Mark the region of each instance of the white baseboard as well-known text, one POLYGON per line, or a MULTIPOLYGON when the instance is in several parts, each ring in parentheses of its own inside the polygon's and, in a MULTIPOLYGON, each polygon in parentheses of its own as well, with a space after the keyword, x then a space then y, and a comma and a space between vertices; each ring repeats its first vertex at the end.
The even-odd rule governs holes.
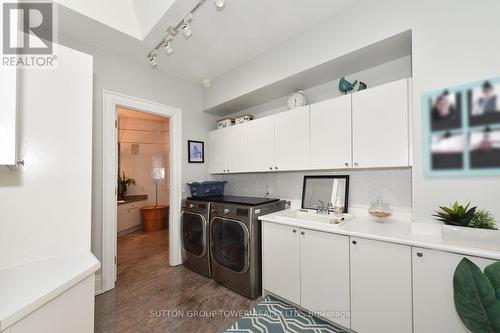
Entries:
POLYGON ((100 273, 95 275, 95 294, 96 296, 102 294, 102 275, 100 273))

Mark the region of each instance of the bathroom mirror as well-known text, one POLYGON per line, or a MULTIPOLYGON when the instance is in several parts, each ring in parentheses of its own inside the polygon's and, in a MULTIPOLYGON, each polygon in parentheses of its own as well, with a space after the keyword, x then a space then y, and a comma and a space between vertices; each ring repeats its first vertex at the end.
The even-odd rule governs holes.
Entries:
POLYGON ((337 200, 344 206, 343 212, 347 214, 348 210, 349 175, 326 175, 324 176, 304 176, 302 199, 302 209, 309 209, 316 210, 320 199, 327 205, 329 203, 335 204, 337 200))

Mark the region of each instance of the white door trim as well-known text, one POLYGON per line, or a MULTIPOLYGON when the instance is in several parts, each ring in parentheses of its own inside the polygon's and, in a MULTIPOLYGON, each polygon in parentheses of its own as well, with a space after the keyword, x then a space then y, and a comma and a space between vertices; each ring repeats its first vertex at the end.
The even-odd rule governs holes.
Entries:
POLYGON ((120 106, 135 110, 163 116, 170 118, 170 200, 169 233, 169 262, 171 266, 182 264, 179 232, 180 220, 180 208, 182 197, 182 109, 157 103, 105 90, 103 94, 103 182, 102 205, 102 282, 101 291, 105 292, 114 288, 116 277, 115 257, 117 252, 117 205, 116 200, 117 172, 117 131, 115 127, 116 115, 116 108, 120 106))

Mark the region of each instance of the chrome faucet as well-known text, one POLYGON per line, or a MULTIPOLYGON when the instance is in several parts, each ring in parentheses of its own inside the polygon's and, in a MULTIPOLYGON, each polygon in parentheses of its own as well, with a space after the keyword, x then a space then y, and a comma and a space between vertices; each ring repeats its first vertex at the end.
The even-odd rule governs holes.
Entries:
POLYGON ((323 200, 319 200, 318 203, 316 213, 319 214, 328 214, 328 209, 323 200))
POLYGON ((332 213, 334 210, 334 206, 331 202, 326 205, 325 204, 323 200, 319 200, 318 203, 316 211, 317 214, 320 214, 329 215, 331 211, 332 213))

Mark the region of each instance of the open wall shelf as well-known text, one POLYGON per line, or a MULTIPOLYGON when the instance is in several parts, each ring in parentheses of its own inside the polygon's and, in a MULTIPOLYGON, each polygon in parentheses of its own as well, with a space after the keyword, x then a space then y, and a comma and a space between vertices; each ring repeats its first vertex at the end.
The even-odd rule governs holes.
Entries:
POLYGON ((411 30, 406 31, 331 60, 248 93, 204 110, 205 112, 221 116, 227 115, 275 100, 287 95, 292 91, 297 90, 306 90, 338 79, 343 76, 347 76, 352 73, 356 73, 391 61, 411 55, 412 51, 412 45, 411 30))

